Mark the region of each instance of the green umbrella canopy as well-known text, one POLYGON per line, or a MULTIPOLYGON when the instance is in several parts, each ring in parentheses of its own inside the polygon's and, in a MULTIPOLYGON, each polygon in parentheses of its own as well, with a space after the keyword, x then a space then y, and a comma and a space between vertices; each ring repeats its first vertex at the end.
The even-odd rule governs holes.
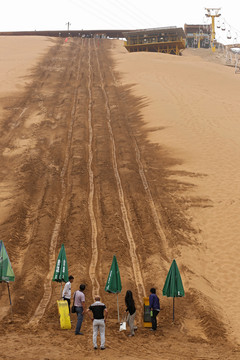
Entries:
POLYGON ((14 281, 15 279, 15 277, 7 252, 2 240, 0 242, 0 282, 5 281, 5 282, 14 281))
POLYGON ((182 297, 185 295, 183 286, 179 270, 175 260, 175 258, 172 263, 165 282, 163 289, 163 295, 169 297, 182 297))
POLYGON ((105 288, 105 291, 111 293, 120 293, 122 289, 120 274, 116 257, 114 254, 112 264, 110 270, 105 288))
POLYGON ((62 244, 58 257, 56 264, 54 273, 52 281, 60 282, 64 281, 65 283, 69 280, 68 277, 68 267, 67 262, 65 249, 63 244, 62 244))

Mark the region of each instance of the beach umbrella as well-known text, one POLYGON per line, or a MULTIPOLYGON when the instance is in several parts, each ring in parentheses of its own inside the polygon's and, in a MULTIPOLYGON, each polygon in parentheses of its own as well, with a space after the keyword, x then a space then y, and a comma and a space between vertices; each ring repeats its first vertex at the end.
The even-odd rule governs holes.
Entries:
POLYGON ((7 283, 9 299, 9 300, 12 312, 12 306, 10 290, 9 283, 11 281, 15 281, 15 277, 11 264, 10 260, 7 253, 6 249, 2 240, 0 242, 0 284, 1 282, 5 282, 7 283))
POLYGON ((117 260, 115 254, 113 257, 112 264, 110 270, 105 288, 105 291, 111 293, 117 294, 117 304, 118 318, 118 322, 119 320, 119 308, 118 297, 118 293, 120 293, 122 289, 120 274, 118 265, 117 260))
POLYGON ((168 273, 166 279, 162 292, 164 296, 171 297, 173 298, 173 322, 174 320, 174 301, 175 297, 183 297, 185 294, 180 274, 175 258, 172 263, 168 273))
POLYGON ((62 281, 66 282, 65 283, 69 280, 68 277, 68 268, 66 254, 64 246, 64 244, 62 244, 57 260, 53 277, 52 281, 61 282, 61 298, 62 296, 62 281))

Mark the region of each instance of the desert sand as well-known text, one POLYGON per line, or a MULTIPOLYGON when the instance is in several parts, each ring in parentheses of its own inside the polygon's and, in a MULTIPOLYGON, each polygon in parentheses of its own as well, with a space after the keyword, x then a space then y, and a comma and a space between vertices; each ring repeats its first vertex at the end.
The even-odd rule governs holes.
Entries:
POLYGON ((60 285, 51 281, 56 260, 61 244, 65 244, 70 273, 76 277, 73 286, 74 292, 82 281, 86 283, 87 306, 91 304, 93 295, 99 292, 110 312, 106 335, 107 339, 104 354, 97 350, 97 356, 103 359, 145 359, 151 357, 162 359, 240 359, 239 315, 238 256, 240 248, 238 237, 240 226, 238 210, 239 200, 239 155, 238 140, 240 111, 239 102, 240 78, 232 68, 225 66, 220 53, 214 57, 209 50, 184 50, 183 56, 149 53, 127 53, 121 40, 61 39, 30 37, 1 37, 0 42, 1 47, 0 92, 1 101, 0 116, 1 142, 0 189, 0 234, 9 254, 17 278, 11 286, 13 305, 11 317, 6 286, 0 283, 1 359, 53 359, 70 356, 74 359, 97 357, 92 347, 90 321, 85 319, 83 325, 84 338, 74 337, 75 315, 71 314, 73 330, 60 330, 56 301, 60 295, 60 285), (124 311, 124 295, 127 289, 132 289, 137 307, 137 329, 135 338, 128 338, 127 333, 118 331, 116 297, 105 293, 104 289, 113 254, 117 256, 124 290, 119 296, 121 315, 124 311), (172 325, 172 300, 162 296, 162 290, 167 273, 173 259, 177 261, 186 294, 184 298, 176 299, 176 320, 172 325), (142 297, 148 295, 151 286, 156 286, 162 309, 158 318, 159 326, 155 334, 142 326, 142 297))
MULTIPOLYGON (((240 250, 240 243, 238 239, 240 214, 238 214, 239 202, 239 158, 238 133, 240 129, 239 114, 240 109, 239 104, 240 77, 234 73, 234 69, 210 61, 212 51, 203 49, 198 50, 186 49, 182 57, 170 57, 164 54, 126 54, 124 50, 119 47, 119 51, 115 58, 119 70, 123 75, 122 83, 134 83, 134 92, 139 96, 144 94, 150 103, 142 111, 149 140, 165 148, 180 163, 171 167, 173 178, 177 181, 191 187, 179 200, 185 202, 186 212, 191 220, 196 233, 194 237, 194 246, 181 247, 179 259, 193 273, 184 280, 188 283, 189 288, 195 288, 211 300, 219 309, 226 322, 228 331, 239 344, 240 341, 239 332, 240 318, 238 314, 240 291, 238 284, 239 278, 234 274, 237 268, 238 260, 236 256, 240 250)), ((224 65, 224 57, 219 55, 224 65)))

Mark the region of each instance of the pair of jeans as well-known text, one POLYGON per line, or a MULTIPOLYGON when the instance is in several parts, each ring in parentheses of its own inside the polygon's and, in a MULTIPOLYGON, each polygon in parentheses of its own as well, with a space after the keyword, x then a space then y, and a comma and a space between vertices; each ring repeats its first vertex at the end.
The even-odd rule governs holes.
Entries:
POLYGON ((94 319, 93 322, 93 346, 96 347, 97 347, 97 339, 98 331, 100 332, 101 346, 101 348, 104 348, 105 346, 105 324, 104 319, 94 319))
POLYGON ((136 314, 136 310, 131 316, 130 313, 128 314, 127 318, 127 322, 130 328, 130 334, 133 335, 134 335, 134 322, 136 314))
POLYGON ((81 307, 75 307, 77 315, 77 323, 75 331, 75 334, 78 334, 80 332, 83 319, 83 308, 81 307))
POLYGON ((152 311, 153 313, 151 317, 152 327, 153 330, 155 330, 157 329, 157 316, 159 312, 159 310, 154 310, 152 311))

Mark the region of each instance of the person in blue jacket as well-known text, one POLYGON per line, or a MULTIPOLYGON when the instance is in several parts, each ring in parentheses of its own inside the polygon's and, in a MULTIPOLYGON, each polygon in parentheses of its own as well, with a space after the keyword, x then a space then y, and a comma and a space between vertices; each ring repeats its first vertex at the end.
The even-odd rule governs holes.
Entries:
POLYGON ((156 331, 157 327, 157 315, 159 314, 160 310, 160 304, 158 296, 156 294, 156 290, 155 288, 151 288, 150 290, 149 303, 151 314, 152 329, 150 330, 156 331))

